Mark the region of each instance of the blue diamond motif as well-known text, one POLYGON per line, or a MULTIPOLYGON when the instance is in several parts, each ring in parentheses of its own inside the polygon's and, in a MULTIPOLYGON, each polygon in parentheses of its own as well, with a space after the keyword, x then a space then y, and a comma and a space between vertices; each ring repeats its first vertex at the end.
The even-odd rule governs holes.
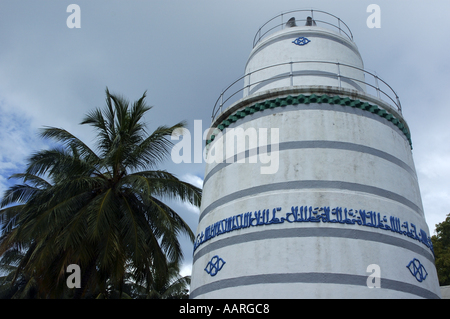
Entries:
POLYGON ((300 37, 298 38, 291 43, 302 46, 305 45, 312 41, 310 40, 305 37, 300 37))
POLYGON ((226 262, 223 259, 216 255, 217 256, 212 257, 212 258, 208 263, 205 269, 204 270, 209 274, 212 276, 215 276, 223 267, 226 262))
POLYGON ((410 271, 412 275, 416 278, 417 281, 421 282, 426 279, 426 278, 428 274, 425 268, 420 262, 418 259, 414 258, 408 265, 407 267, 410 271))

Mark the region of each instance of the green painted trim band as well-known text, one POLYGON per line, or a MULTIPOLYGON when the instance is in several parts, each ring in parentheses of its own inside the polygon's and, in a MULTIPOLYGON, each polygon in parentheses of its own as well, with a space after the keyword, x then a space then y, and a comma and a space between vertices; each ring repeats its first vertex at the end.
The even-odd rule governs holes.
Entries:
MULTIPOLYGON (((347 97, 321 95, 319 96, 315 94, 307 95, 301 94, 297 96, 289 96, 282 98, 278 98, 257 103, 242 110, 236 112, 220 123, 217 127, 221 132, 232 123, 236 122, 239 119, 241 119, 248 115, 271 108, 282 107, 289 105, 307 104, 314 103, 322 103, 335 104, 344 106, 348 106, 361 109, 372 113, 384 118, 392 123, 399 128, 399 130, 403 132, 407 139, 412 150, 412 144, 411 135, 409 131, 402 122, 393 115, 375 105, 370 104, 359 100, 353 100, 347 97)), ((214 139, 216 135, 211 135, 210 139, 206 141, 206 145, 210 144, 214 139)))

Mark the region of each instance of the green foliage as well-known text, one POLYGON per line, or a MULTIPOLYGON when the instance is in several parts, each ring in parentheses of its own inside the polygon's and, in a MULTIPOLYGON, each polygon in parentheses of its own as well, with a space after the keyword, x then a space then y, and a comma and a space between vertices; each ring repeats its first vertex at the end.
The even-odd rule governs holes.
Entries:
POLYGON ((139 299, 188 299, 189 297, 190 276, 181 277, 179 273, 179 267, 177 263, 169 262, 168 265, 168 271, 162 272, 155 268, 152 275, 153 280, 150 286, 136 284, 136 281, 131 274, 127 279, 125 286, 127 293, 134 298, 139 299))
POLYGON ((435 263, 438 275, 439 283, 441 286, 450 285, 450 214, 448 214, 446 218, 443 222, 436 225, 436 235, 432 236, 432 241, 435 254, 435 263))
POLYGON ((171 263, 177 265, 183 257, 178 238, 180 234, 186 234, 192 242, 195 236, 183 219, 163 201, 169 199, 176 199, 200 206, 202 190, 180 180, 168 172, 156 169, 158 165, 170 155, 171 143, 170 136, 175 129, 185 127, 183 122, 170 126, 160 126, 152 134, 146 134, 143 115, 151 109, 145 102, 146 93, 137 101, 131 104, 123 98, 112 94, 106 89, 106 107, 89 112, 80 124, 93 126, 97 133, 97 148, 95 152, 75 136, 61 128, 45 127, 39 135, 59 143, 59 147, 35 153, 29 158, 25 172, 10 177, 23 180, 6 191, 0 204, 0 222, 2 229, 0 240, 0 253, 4 267, 14 267, 3 280, 10 285, 5 295, 12 296, 19 292, 31 297, 45 298, 82 297, 111 297, 116 291, 121 297, 126 279, 131 275, 136 285, 144 286, 148 294, 158 275, 169 275, 171 263), (69 291, 66 285, 66 269, 69 264, 78 264, 81 269, 81 288, 69 291), (11 254, 21 257, 16 260, 8 259, 11 254))

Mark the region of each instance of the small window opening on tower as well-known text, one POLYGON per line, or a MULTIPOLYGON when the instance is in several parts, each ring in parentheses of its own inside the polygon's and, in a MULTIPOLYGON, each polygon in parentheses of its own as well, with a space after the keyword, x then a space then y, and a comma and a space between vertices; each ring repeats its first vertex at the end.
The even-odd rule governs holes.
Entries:
POLYGON ((296 21, 295 17, 290 18, 287 22, 286 25, 287 28, 293 27, 296 27, 297 25, 296 26, 296 21))
POLYGON ((316 24, 315 20, 308 16, 306 22, 305 26, 316 26, 316 24))

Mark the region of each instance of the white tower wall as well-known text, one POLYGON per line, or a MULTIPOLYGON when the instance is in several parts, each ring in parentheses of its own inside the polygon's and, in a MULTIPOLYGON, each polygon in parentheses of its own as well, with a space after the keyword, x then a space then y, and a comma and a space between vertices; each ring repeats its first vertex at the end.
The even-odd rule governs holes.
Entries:
MULTIPOLYGON (((209 159, 224 151, 223 159, 206 165, 201 211, 195 245, 191 289, 191 298, 439 298, 440 294, 429 231, 424 216, 419 187, 411 150, 411 135, 398 107, 367 93, 363 84, 357 89, 351 81, 346 82, 329 76, 336 64, 308 64, 298 77, 273 80, 278 75, 286 72, 280 68, 272 68, 258 74, 250 74, 250 83, 268 80, 248 87, 243 99, 231 105, 213 121, 207 149, 209 159), (243 133, 231 152, 226 152, 226 143, 235 137, 237 128, 243 133), (380 274, 379 288, 370 288, 372 281, 368 276, 380 274), (266 129, 269 149, 260 144, 263 135, 259 129, 266 129), (262 174, 262 169, 277 164, 277 170, 270 174, 262 174), (380 272, 374 274, 370 265, 376 265, 380 272), (264 161, 264 155, 271 155, 271 162, 264 161), (258 138, 258 145, 249 141, 258 138)), ((363 63, 355 45, 344 36, 317 26, 286 29, 263 39, 253 50, 246 67, 247 73, 278 63, 318 60, 357 66, 349 73, 339 72, 342 77, 364 80, 363 63), (312 41, 302 47, 291 42, 302 35, 312 41)))

